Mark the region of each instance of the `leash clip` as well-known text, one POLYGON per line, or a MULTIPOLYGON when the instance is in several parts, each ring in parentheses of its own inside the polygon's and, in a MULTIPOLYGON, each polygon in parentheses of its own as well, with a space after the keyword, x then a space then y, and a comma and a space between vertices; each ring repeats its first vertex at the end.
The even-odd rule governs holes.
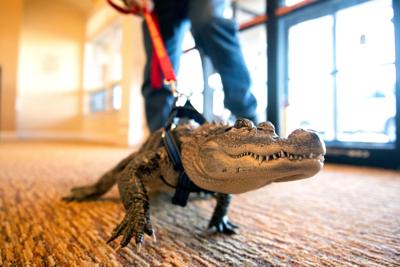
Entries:
POLYGON ((170 80, 164 79, 163 83, 164 83, 165 86, 169 87, 170 90, 174 96, 175 97, 179 96, 179 92, 177 90, 177 84, 176 80, 170 80))
POLYGON ((164 79, 163 84, 168 87, 172 93, 175 99, 176 99, 174 107, 182 106, 182 108, 191 97, 192 95, 192 92, 188 93, 183 93, 178 91, 177 88, 177 84, 176 80, 170 80, 164 79))

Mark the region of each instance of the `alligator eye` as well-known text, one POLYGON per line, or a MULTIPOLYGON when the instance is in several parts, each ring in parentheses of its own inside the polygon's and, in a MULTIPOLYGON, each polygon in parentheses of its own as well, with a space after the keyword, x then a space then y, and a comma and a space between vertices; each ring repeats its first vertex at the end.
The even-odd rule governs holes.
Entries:
POLYGON ((246 128, 251 129, 253 128, 253 124, 252 121, 249 120, 244 118, 241 118, 237 119, 233 127, 238 129, 242 128, 246 128))
POLYGON ((224 132, 227 132, 231 130, 232 128, 233 127, 229 127, 225 129, 224 132))
POLYGON ((257 127, 258 130, 262 130, 268 132, 275 133, 275 128, 273 124, 271 122, 267 121, 268 122, 263 122, 258 124, 257 127))

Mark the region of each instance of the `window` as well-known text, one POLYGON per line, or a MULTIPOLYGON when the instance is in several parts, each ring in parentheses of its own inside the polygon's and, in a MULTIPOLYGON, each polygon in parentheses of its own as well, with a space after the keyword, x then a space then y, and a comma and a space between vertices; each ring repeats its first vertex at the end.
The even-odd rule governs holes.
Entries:
POLYGON ((298 128, 313 129, 317 131, 323 136, 325 140, 332 140, 334 137, 334 131, 333 82, 332 78, 333 60, 332 54, 333 48, 333 16, 330 15, 303 22, 290 27, 288 38, 289 42, 288 55, 289 60, 288 69, 288 91, 286 107, 286 120, 285 129, 287 134, 298 128))
POLYGON ((105 90, 99 90, 101 91, 97 91, 90 93, 90 99, 89 97, 90 105, 90 111, 93 112, 99 112, 104 111, 106 110, 107 98, 107 91, 105 90))
POLYGON ((119 110, 121 107, 122 90, 121 92, 120 82, 122 74, 121 51, 121 26, 118 22, 107 28, 85 46, 85 62, 84 85, 87 110, 87 112, 103 112, 115 110, 119 110))
POLYGON ((288 30, 288 46, 287 105, 285 109, 286 117, 285 128, 287 134, 295 128, 301 127, 315 129, 328 141, 390 144, 396 141, 396 129, 395 118, 396 114, 395 83, 396 82, 393 13, 390 0, 376 0, 334 11, 330 14, 304 21, 290 26, 288 30))
POLYGON ((395 139, 395 117, 396 113, 395 88, 396 77, 395 72, 395 49, 393 17, 393 11, 390 0, 379 0, 369 2, 339 11, 336 15, 336 55, 337 65, 336 70, 337 88, 337 134, 336 138, 340 141, 354 141, 384 143, 393 143, 395 139))

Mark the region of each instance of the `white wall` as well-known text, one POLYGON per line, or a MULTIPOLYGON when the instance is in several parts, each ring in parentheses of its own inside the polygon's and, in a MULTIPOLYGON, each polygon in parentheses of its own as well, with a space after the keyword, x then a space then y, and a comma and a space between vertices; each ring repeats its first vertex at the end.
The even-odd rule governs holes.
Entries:
POLYGON ((82 71, 83 49, 85 34, 86 14, 80 9, 62 1, 36 0, 26 0, 23 7, 21 33, 21 43, 19 57, 19 64, 17 102, 17 135, 27 137, 57 137, 64 138, 77 137, 82 128, 82 71))

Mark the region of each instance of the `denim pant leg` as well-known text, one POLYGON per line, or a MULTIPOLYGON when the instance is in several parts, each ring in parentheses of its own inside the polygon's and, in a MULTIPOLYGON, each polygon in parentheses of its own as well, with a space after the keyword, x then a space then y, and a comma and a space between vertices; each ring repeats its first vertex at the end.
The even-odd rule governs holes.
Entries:
POLYGON ((225 96, 224 105, 237 117, 244 117, 254 119, 256 115, 256 110, 257 102, 254 96, 250 91, 250 75, 244 60, 237 33, 237 26, 235 22, 229 19, 223 18, 223 11, 225 7, 226 1, 222 0, 189 0, 188 14, 192 27, 192 33, 199 48, 203 50, 206 55, 209 56, 214 66, 221 76, 225 96))
MULTIPOLYGON (((146 55, 146 63, 144 71, 144 81, 142 87, 142 91, 145 101, 145 110, 147 123, 151 132, 153 132, 164 126, 164 124, 167 119, 173 104, 173 96, 170 90, 164 86, 161 88, 152 88, 150 78, 151 59, 153 55, 151 39, 146 25, 143 21, 143 37, 146 55)), ((174 68, 175 73, 177 73, 179 66, 179 61, 181 53, 181 47, 185 31, 188 27, 188 23, 184 20, 176 21, 173 24, 164 22, 160 13, 160 31, 172 64, 174 68)))

